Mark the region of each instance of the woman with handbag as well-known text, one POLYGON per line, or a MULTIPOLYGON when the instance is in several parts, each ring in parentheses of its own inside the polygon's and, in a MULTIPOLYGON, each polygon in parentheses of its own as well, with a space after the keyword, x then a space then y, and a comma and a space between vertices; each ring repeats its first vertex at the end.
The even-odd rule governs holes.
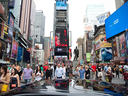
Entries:
POLYGON ((1 69, 0 82, 0 94, 1 94, 10 90, 9 86, 10 80, 10 76, 7 72, 7 66, 2 66, 1 69))
POLYGON ((106 73, 107 79, 108 77, 108 82, 110 82, 111 83, 113 75, 115 75, 111 70, 111 68, 109 67, 107 72, 106 73))
POLYGON ((17 70, 15 68, 11 70, 10 83, 10 89, 12 89, 20 86, 19 75, 17 74, 17 70))

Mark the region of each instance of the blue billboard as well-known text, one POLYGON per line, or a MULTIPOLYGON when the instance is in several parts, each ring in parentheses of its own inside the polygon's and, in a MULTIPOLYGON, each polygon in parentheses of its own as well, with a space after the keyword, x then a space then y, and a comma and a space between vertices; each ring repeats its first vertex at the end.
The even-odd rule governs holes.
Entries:
POLYGON ((123 5, 116 11, 105 20, 105 25, 106 35, 106 39, 108 39, 126 30, 127 28, 128 30, 128 2, 127 2, 123 5))
POLYGON ((23 48, 19 47, 18 48, 18 52, 17 61, 23 61, 21 60, 22 52, 23 48))
POLYGON ((56 0, 56 10, 67 10, 67 0, 56 0))
POLYGON ((111 60, 113 57, 112 52, 112 48, 108 47, 106 48, 101 48, 101 54, 102 60, 107 61, 111 60))
POLYGON ((126 47, 127 54, 128 56, 128 32, 125 33, 126 47))

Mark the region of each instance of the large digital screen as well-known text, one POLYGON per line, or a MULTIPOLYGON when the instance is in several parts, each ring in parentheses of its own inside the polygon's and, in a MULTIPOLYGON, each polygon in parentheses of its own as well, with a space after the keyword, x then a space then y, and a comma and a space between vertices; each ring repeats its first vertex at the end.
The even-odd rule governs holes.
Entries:
POLYGON ((55 47, 68 47, 68 43, 69 43, 67 36, 67 30, 65 29, 56 29, 55 36, 55 47))
POLYGON ((21 59, 23 48, 19 47, 18 48, 18 52, 17 61, 22 61, 22 57, 21 59))
POLYGON ((15 19, 11 12, 9 12, 9 17, 8 22, 9 26, 8 33, 9 36, 13 37, 13 33, 14 25, 14 21, 15 19))
POLYGON ((12 56, 11 54, 12 58, 17 58, 18 45, 18 43, 14 40, 13 39, 12 51, 12 56))
POLYGON ((56 0, 56 10, 67 10, 67 0, 56 0))
POLYGON ((128 11, 127 13, 128 9, 128 2, 127 2, 123 5, 116 11, 105 20, 105 24, 106 34, 106 38, 108 39, 126 30, 127 28, 128 30, 128 11))

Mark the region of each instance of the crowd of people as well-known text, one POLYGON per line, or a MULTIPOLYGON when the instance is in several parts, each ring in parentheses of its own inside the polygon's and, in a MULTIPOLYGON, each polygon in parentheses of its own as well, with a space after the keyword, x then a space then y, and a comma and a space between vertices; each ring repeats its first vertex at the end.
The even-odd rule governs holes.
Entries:
MULTIPOLYGON (((105 66, 97 64, 93 64, 92 66, 86 65, 85 66, 78 64, 73 74, 73 67, 72 63, 67 63, 65 64, 61 62, 50 65, 48 64, 47 64, 43 66, 36 66, 36 69, 34 70, 33 71, 30 65, 31 64, 27 64, 26 68, 22 67, 24 66, 19 66, 14 64, 7 67, 5 65, 1 67, 0 72, 0 90, 2 90, 3 86, 6 86, 7 88, 3 87, 7 90, 1 91, 1 93, 9 90, 20 86, 21 85, 21 81, 24 81, 26 85, 27 84, 28 84, 32 81, 40 81, 46 79, 51 80, 52 78, 61 79, 66 79, 68 76, 70 80, 71 79, 75 77, 77 79, 88 79, 86 80, 93 79, 102 80, 104 77, 106 81, 111 83, 112 82, 112 78, 120 78, 119 76, 120 72, 119 71, 119 67, 118 65, 112 66, 110 66, 110 64, 105 65, 105 66)), ((128 87, 128 65, 126 65, 122 67, 122 77, 125 81, 125 86, 128 87)))
MULTIPOLYGON (((121 78, 121 77, 119 77, 120 72, 119 71, 120 67, 119 69, 119 65, 110 65, 108 62, 108 64, 104 66, 105 65, 99 65, 99 63, 94 63, 94 64, 90 66, 88 65, 83 66, 83 65, 78 64, 76 68, 75 67, 75 71, 74 74, 76 79, 85 79, 90 80, 88 79, 102 80, 104 78, 107 82, 112 83, 112 78, 121 78)), ((128 87, 128 65, 126 65, 122 66, 122 80, 123 78, 125 82, 125 87, 128 87)))

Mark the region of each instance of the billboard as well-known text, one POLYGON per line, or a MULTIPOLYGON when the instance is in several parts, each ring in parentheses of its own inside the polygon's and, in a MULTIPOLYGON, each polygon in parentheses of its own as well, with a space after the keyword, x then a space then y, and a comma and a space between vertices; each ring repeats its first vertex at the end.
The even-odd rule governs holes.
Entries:
POLYGON ((12 39, 8 37, 7 36, 6 42, 7 40, 7 44, 6 55, 11 56, 12 43, 12 39))
POLYGON ((72 57, 72 49, 69 49, 69 58, 71 61, 72 57))
POLYGON ((120 44, 120 48, 121 50, 126 48, 125 37, 125 35, 123 33, 120 37, 119 35, 120 44))
POLYGON ((43 44, 35 44, 35 49, 42 49, 43 48, 43 44))
POLYGON ((18 50, 17 61, 22 61, 22 57, 21 59, 23 48, 19 47, 18 46, 18 50))
POLYGON ((17 58, 18 45, 19 44, 15 41, 17 40, 13 40, 12 49, 12 53, 11 57, 13 58, 17 58))
POLYGON ((95 50, 98 50, 100 47, 100 36, 98 36, 95 40, 95 50))
POLYGON ((97 16, 98 24, 98 25, 102 25, 105 24, 105 19, 109 17, 110 16, 110 12, 107 12, 102 14, 97 16))
POLYGON ((9 16, 8 23, 9 24, 8 35, 11 37, 13 37, 13 34, 14 22, 15 19, 11 12, 9 12, 9 16))
POLYGON ((111 15, 105 20, 105 24, 106 36, 107 40, 108 39, 126 30, 127 28, 128 30, 128 23, 127 25, 128 21, 128 18, 127 20, 128 16, 128 11, 127 13, 128 7, 128 2, 127 2, 123 5, 111 15))
POLYGON ((86 53, 86 58, 87 62, 91 62, 90 61, 91 54, 90 56, 91 53, 86 53))
POLYGON ((55 36, 55 47, 68 47, 68 43, 69 43, 67 36, 67 30, 65 29, 56 29, 55 36))
POLYGON ((84 31, 86 32, 90 31, 90 33, 92 29, 94 32, 94 26, 93 22, 89 22, 91 23, 85 23, 84 26, 84 31))
POLYGON ((117 55, 117 48, 116 37, 115 40, 113 42, 113 56, 116 57, 117 55))
POLYGON ((56 10, 67 10, 67 0, 56 0, 56 10))
POLYGON ((106 48, 101 48, 101 56, 102 60, 107 61, 111 60, 113 57, 112 52, 112 48, 110 47, 111 48, 108 47, 106 48))
POLYGON ((6 43, 4 43, 0 41, 0 59, 2 59, 3 53, 5 49, 6 51, 6 43))
POLYGON ((15 0, 8 0, 8 7, 10 8, 14 8, 15 4, 15 0))
POLYGON ((128 56, 128 32, 125 33, 126 47, 127 54, 128 56))

